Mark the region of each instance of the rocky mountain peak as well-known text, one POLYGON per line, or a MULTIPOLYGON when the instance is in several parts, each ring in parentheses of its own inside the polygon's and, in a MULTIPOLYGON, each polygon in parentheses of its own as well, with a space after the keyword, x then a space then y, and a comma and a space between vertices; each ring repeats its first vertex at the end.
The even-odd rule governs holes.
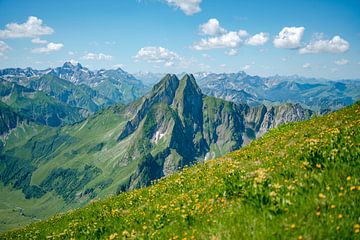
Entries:
POLYGON ((64 63, 62 67, 63 68, 71 68, 69 69, 80 68, 81 70, 82 66, 80 63, 77 63, 68 61, 64 63))

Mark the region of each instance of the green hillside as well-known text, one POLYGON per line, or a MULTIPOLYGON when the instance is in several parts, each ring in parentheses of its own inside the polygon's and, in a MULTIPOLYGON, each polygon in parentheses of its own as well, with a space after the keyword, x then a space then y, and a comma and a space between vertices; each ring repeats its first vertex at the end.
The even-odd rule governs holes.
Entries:
POLYGON ((77 122, 83 119, 82 113, 86 110, 70 106, 40 91, 36 91, 32 89, 21 86, 15 83, 6 81, 0 78, 0 101, 11 107, 15 111, 30 120, 34 121, 39 124, 55 127, 61 125, 77 122))
POLYGON ((103 201, 95 201, 84 208, 52 217, 45 221, 32 224, 23 229, 12 231, 0 236, 5 239, 17 238, 22 239, 137 239, 359 239, 360 192, 360 102, 354 105, 329 115, 298 123, 289 123, 271 131, 264 136, 238 151, 225 155, 224 157, 198 164, 158 181, 152 186, 120 194, 103 201))

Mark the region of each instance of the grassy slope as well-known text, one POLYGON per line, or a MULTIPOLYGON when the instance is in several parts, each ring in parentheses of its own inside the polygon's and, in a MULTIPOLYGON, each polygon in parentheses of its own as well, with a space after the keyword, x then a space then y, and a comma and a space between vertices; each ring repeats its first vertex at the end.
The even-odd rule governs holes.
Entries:
MULTIPOLYGON (((88 183, 87 187, 91 187, 102 181, 106 180, 112 177, 115 183, 113 187, 100 192, 98 197, 103 197, 109 194, 116 192, 118 184, 128 179, 128 175, 136 168, 136 163, 132 163, 125 168, 118 170, 117 163, 118 157, 124 149, 116 141, 116 136, 122 127, 123 123, 122 117, 113 113, 113 111, 106 109, 82 122, 72 125, 66 126, 60 129, 61 130, 33 124, 25 124, 12 131, 6 139, 5 150, 10 151, 16 149, 14 152, 15 156, 25 157, 29 160, 32 153, 27 145, 29 141, 38 142, 50 140, 58 133, 63 136, 68 135, 76 140, 69 145, 65 142, 54 151, 48 154, 54 159, 42 164, 34 172, 32 178, 32 184, 38 184, 43 181, 52 169, 61 167, 68 168, 80 169, 86 164, 95 165, 103 170, 103 174, 97 177, 88 183), (90 152, 93 147, 102 142, 106 143, 104 147, 107 151, 99 152, 90 152), (69 152, 72 156, 66 156, 69 152), (112 171, 118 171, 113 175, 112 171), (78 139, 82 139, 82 141, 75 141, 78 139), (95 117, 100 114, 102 117, 95 117), (70 157, 73 161, 68 161, 70 157), (100 159, 106 159, 107 161, 103 161, 100 159)), ((53 192, 49 193, 38 199, 26 199, 23 193, 19 190, 15 190, 10 186, 5 186, 1 183, 0 188, 0 231, 4 231, 16 227, 23 226, 35 220, 32 219, 44 219, 58 212, 62 212, 75 207, 80 207, 87 203, 87 198, 84 202, 80 202, 70 205, 65 203, 62 198, 53 192), (19 208, 24 209, 24 216, 19 213, 19 208)), ((44 157, 40 155, 39 161, 43 161, 44 157)))
POLYGON ((69 239, 73 236, 77 239, 100 238, 146 238, 227 239, 325 239, 345 239, 358 238, 360 209, 357 205, 360 201, 360 102, 350 107, 329 115, 304 122, 287 124, 271 131, 263 137, 238 151, 229 154, 221 158, 191 167, 162 180, 150 187, 129 192, 90 204, 86 207, 33 224, 23 229, 6 233, 1 238, 17 238, 21 239, 33 237, 69 239))

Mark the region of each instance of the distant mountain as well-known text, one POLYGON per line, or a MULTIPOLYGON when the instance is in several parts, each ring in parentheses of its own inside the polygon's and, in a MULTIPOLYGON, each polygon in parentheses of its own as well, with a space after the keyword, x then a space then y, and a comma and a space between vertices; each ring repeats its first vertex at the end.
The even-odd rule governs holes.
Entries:
POLYGON ((296 75, 288 77, 277 76, 265 78, 257 76, 252 76, 248 75, 244 72, 226 73, 219 74, 213 73, 204 75, 204 77, 198 79, 199 84, 204 93, 210 95, 238 103, 247 103, 251 105, 267 104, 290 103, 299 103, 305 107, 318 111, 336 110, 342 107, 350 105, 360 99, 360 81, 349 80, 333 81, 323 79, 307 78, 300 77, 296 75))
POLYGON ((76 85, 71 82, 57 77, 51 74, 47 74, 38 78, 29 80, 25 86, 35 90, 44 92, 53 97, 73 107, 83 108, 90 112, 95 112, 99 110, 102 106, 109 106, 115 103, 106 97, 100 94, 95 90, 84 84, 76 85))
MULTIPOLYGON (((58 79, 66 80, 74 85, 79 86, 82 88, 89 87, 84 91, 90 93, 90 99, 95 95, 97 99, 93 99, 93 102, 98 106, 96 107, 92 106, 84 107, 91 112, 103 106, 108 106, 114 103, 122 102, 123 103, 129 103, 142 96, 148 88, 139 80, 132 75, 119 68, 114 70, 106 70, 92 71, 78 63, 74 64, 70 62, 65 62, 62 67, 51 68, 44 70, 35 70, 31 68, 27 68, 23 69, 19 68, 11 68, 0 70, 0 77, 6 80, 14 82, 24 86, 28 86, 44 76, 49 75, 57 78, 58 79)), ((63 81, 61 84, 64 85, 63 81)))
POLYGON ((158 82, 164 77, 165 73, 159 73, 147 72, 143 72, 139 71, 141 72, 133 73, 133 74, 136 78, 140 80, 147 86, 152 86, 158 82))
POLYGON ((144 95, 147 89, 141 81, 136 78, 132 75, 119 68, 115 69, 107 70, 101 70, 97 71, 95 76, 88 81, 88 85, 102 94, 106 96, 110 99, 115 102, 129 103, 135 100, 144 95))
POLYGON ((0 79, 0 101, 12 107, 11 108, 15 111, 30 120, 32 120, 40 124, 48 125, 53 127, 69 123, 73 123, 82 120, 86 112, 81 109, 72 107, 65 104, 40 91, 36 91, 32 89, 21 86, 15 83, 0 79))
POLYGON ((88 68, 84 67, 79 63, 74 64, 70 62, 65 62, 62 66, 54 69, 49 73, 63 79, 70 81, 76 84, 80 84, 82 83, 87 84, 91 78, 95 77, 95 73, 89 70, 88 68))
MULTIPOLYGON (((185 166, 217 157, 243 146, 272 128, 286 122, 303 120, 311 117, 313 113, 297 105, 288 104, 275 107, 239 105, 202 94, 192 75, 186 75, 180 80, 174 75, 168 74, 143 97, 128 105, 119 104, 100 111, 81 122, 59 128, 53 128, 24 124, 20 127, 14 127, 3 143, 0 155, 0 170, 1 182, 0 189, 7 191, 8 195, 17 194, 10 206, 24 207, 24 216, 21 221, 28 222, 35 218, 41 218, 76 206, 80 206, 95 198, 149 185, 152 180, 168 175, 185 166), (31 209, 22 203, 32 202, 31 209)), ((53 80, 54 76, 47 75, 40 82, 53 80)), ((10 211, 12 217, 15 213, 10 211)), ((15 115, 12 119, 18 119, 15 115)))

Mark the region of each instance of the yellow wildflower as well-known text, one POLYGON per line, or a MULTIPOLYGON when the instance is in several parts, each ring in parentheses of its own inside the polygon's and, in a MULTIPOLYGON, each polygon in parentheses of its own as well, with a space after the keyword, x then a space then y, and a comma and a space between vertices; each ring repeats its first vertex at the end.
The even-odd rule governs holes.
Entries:
POLYGON ((323 199, 327 197, 322 193, 319 193, 319 196, 318 194, 319 198, 323 199))
POLYGON ((348 181, 352 180, 351 179, 351 176, 349 176, 345 179, 348 181))
POLYGON ((343 217, 342 213, 341 215, 340 213, 338 216, 339 219, 342 219, 343 217))
POLYGON ((118 235, 117 233, 114 233, 109 236, 109 240, 111 240, 115 239, 118 235))

